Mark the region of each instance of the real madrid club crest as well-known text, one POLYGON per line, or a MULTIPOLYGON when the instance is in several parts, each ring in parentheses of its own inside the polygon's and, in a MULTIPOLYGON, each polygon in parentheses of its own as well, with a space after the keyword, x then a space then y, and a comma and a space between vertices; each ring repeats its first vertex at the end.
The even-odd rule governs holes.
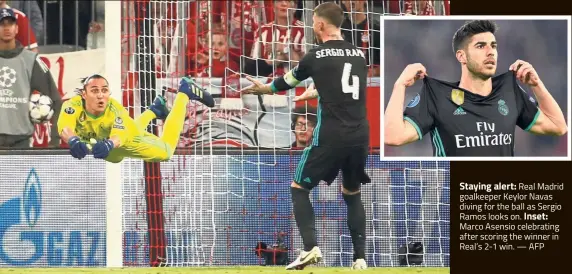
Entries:
POLYGON ((509 111, 509 109, 504 100, 500 99, 498 102, 498 109, 499 113, 500 113, 504 116, 508 115, 509 111))
POLYGON ((451 100, 456 104, 459 106, 463 104, 464 102, 464 92, 461 90, 457 89, 453 89, 451 93, 451 100))

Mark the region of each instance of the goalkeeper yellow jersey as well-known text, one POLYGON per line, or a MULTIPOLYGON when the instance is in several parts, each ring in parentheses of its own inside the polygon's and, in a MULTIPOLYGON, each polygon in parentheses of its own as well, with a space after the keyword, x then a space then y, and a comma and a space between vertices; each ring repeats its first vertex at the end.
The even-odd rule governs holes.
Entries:
POLYGON ((95 116, 85 111, 84 102, 82 97, 78 95, 73 97, 67 101, 63 103, 57 125, 58 129, 58 133, 61 133, 65 127, 72 129, 82 141, 89 143, 92 138, 98 141, 115 136, 119 137, 121 144, 127 144, 131 142, 138 136, 143 136, 151 134, 138 127, 134 120, 130 116, 126 109, 115 99, 109 98, 108 106, 103 114, 95 116))

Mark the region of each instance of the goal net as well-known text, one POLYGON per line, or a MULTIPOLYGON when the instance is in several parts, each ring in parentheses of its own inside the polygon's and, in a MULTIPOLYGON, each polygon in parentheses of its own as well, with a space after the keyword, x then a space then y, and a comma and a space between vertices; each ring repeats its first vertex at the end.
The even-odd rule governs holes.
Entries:
MULTIPOLYGON (((191 101, 177 150, 170 162, 150 164, 135 160, 125 160, 122 165, 124 255, 123 264, 127 266, 156 266, 163 263, 173 266, 258 265, 265 263, 254 251, 262 251, 258 243, 265 243, 269 248, 278 243, 292 261, 302 245, 296 228, 289 197, 289 187, 303 148, 310 141, 316 118, 316 101, 294 103, 293 96, 302 93, 311 81, 305 82, 293 90, 270 96, 240 95, 237 91, 247 83, 246 74, 267 81, 290 70, 306 51, 315 46, 311 20, 314 1, 147 1, 122 1, 122 60, 123 102, 133 116, 139 115, 158 93, 163 95, 172 103, 180 78, 189 75, 216 97, 216 106, 212 110, 191 101)), ((379 160, 379 70, 380 38, 379 21, 381 15, 446 15, 448 7, 444 1, 417 1, 365 1, 344 1, 348 20, 343 25, 345 39, 353 42, 365 52, 370 68, 368 83, 368 106, 372 132, 372 148, 367 170, 374 183, 363 188, 368 224, 367 261, 370 266, 400 266, 400 247, 412 242, 423 243, 424 266, 449 266, 449 162, 387 162, 379 160)), ((315 208, 319 242, 323 252, 325 266, 349 266, 352 256, 351 239, 347 230, 345 206, 338 187, 319 186, 311 196, 315 208)), ((157 120, 148 129, 161 135, 162 122, 157 120)))

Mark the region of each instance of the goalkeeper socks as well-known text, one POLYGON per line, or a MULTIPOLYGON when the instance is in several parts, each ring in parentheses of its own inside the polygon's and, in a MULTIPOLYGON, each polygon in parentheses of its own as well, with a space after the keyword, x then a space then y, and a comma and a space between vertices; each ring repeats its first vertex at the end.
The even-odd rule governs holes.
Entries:
POLYGON ((154 112, 148 109, 149 110, 145 110, 135 121, 138 127, 143 128, 141 129, 146 129, 149 125, 152 120, 156 118, 156 116, 154 112))
POLYGON ((361 259, 365 259, 366 229, 366 223, 365 210, 361 198, 361 192, 356 194, 352 195, 343 194, 343 198, 347 206, 347 222, 351 237, 354 248, 354 256, 353 260, 361 259))
POLYGON ((304 244, 304 251, 310 251, 313 247, 317 246, 317 240, 316 233, 313 207, 310 201, 309 195, 310 191, 306 189, 297 188, 291 187, 291 191, 294 214, 297 225, 304 244))
POLYGON ((183 130, 185 117, 187 113, 187 105, 189 101, 189 98, 186 94, 178 92, 176 96, 171 110, 164 124, 163 129, 163 133, 161 139, 171 147, 171 151, 174 151, 179 141, 182 130, 183 130))

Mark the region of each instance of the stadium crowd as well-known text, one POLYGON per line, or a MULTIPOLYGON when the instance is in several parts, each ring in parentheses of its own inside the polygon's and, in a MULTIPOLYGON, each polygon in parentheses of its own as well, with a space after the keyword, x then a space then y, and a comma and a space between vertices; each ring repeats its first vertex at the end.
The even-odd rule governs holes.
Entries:
MULTIPOLYGON (((123 3, 124 7, 135 8, 135 17, 139 17, 141 10, 150 7, 146 16, 152 19, 155 40, 154 49, 154 64, 158 78, 179 77, 186 75, 197 77, 231 78, 238 73, 264 77, 279 76, 295 66, 314 42, 311 29, 311 13, 307 12, 320 1, 304 1, 298 0, 276 1, 157 1, 143 0, 123 3), (184 33, 184 44, 177 42, 178 33, 184 33)), ((56 1, 38 0, 34 1, 0 1, 0 7, 14 12, 19 31, 15 37, 18 47, 24 47, 41 55, 105 48, 104 1, 56 1)), ((378 1, 367 0, 351 1, 338 1, 347 13, 346 21, 342 24, 344 38, 363 50, 369 65, 369 76, 380 77, 380 49, 379 14, 439 15, 445 12, 428 0, 378 1)), ((299 146, 310 141, 301 139, 312 137, 297 132, 292 146, 299 146)), ((305 113, 293 113, 292 119, 301 116, 316 115, 310 108, 297 107, 305 113)), ((306 130, 311 131, 311 118, 306 126, 291 126, 292 131, 306 130)), ((125 8, 123 24, 132 19, 134 15, 125 8)), ((45 147, 48 143, 32 141, 31 147, 45 147)), ((124 44, 134 36, 126 33, 122 39, 124 44)), ((232 92, 226 92, 223 97, 240 96, 232 92)), ((9 130, 1 130, 0 136, 11 135, 9 130)), ((37 133, 39 126, 34 124, 35 132, 29 132, 29 137, 37 133)), ((52 140, 51 146, 58 146, 59 140, 52 140)), ((62 98, 52 98, 57 106, 62 98)), ((10 143, 3 143, 0 147, 10 147, 10 143)), ((124 67, 132 60, 122 61, 124 67)), ((291 120, 292 125, 298 125, 297 121, 291 120)), ((70 90, 59 91, 64 94, 70 90)))

